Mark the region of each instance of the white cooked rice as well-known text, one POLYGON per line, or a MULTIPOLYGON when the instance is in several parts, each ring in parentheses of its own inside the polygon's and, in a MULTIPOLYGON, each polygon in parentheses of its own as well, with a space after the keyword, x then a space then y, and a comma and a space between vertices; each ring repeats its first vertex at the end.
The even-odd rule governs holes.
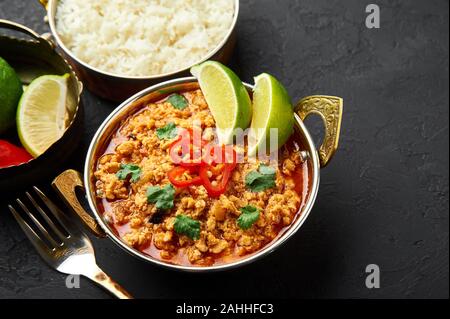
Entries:
POLYGON ((78 58, 88 64, 103 71, 120 75, 137 76, 147 76, 167 73, 186 68, 206 57, 225 37, 232 23, 234 15, 234 0, 71 0, 60 0, 57 8, 56 19, 56 26, 57 32, 65 46, 78 58))

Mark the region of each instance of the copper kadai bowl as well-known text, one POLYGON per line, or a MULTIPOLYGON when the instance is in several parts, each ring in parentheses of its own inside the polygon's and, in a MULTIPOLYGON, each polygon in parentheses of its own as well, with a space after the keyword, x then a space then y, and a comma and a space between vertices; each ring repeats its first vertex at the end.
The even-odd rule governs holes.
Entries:
MULTIPOLYGON (((39 0, 41 4, 45 7, 50 28, 54 39, 59 48, 63 51, 64 55, 75 70, 82 83, 91 91, 101 97, 111 101, 121 102, 130 96, 148 87, 162 82, 167 80, 190 75, 189 70, 192 65, 187 67, 170 73, 147 76, 129 76, 113 74, 103 71, 91 66, 77 58, 65 45, 56 31, 56 24, 55 20, 56 12, 59 0, 39 0)), ((226 64, 229 60, 236 44, 236 36, 235 27, 237 22, 239 11, 239 0, 235 0, 234 9, 235 7, 234 17, 231 25, 223 40, 207 55, 193 65, 199 64, 207 60, 214 60, 226 64)))
MULTIPOLYGON (((54 172, 64 161, 68 159, 80 141, 84 123, 84 110, 81 98, 83 86, 66 60, 60 55, 52 44, 47 39, 45 35, 40 35, 27 27, 12 21, 0 19, 0 56, 6 59, 11 64, 18 74, 23 84, 29 85, 37 76, 48 74, 70 74, 68 85, 67 102, 69 111, 70 122, 62 137, 54 143, 40 156, 23 164, 0 168, 0 194, 24 188, 24 185, 30 185, 47 176, 52 176, 54 172), (13 34, 3 33, 3 29, 16 32, 13 34)), ((17 141, 15 132, 5 135, 6 140, 17 141)))
MULTIPOLYGON (((91 142, 86 158, 84 176, 84 183, 81 174, 73 170, 68 170, 59 175, 52 184, 59 194, 81 219, 87 228, 100 237, 108 237, 119 246, 131 254, 143 260, 169 268, 194 272, 201 272, 227 269, 247 264, 271 252, 280 246, 298 230, 307 218, 315 201, 319 186, 320 169, 327 165, 337 148, 344 101, 339 97, 325 96, 309 96, 299 101, 295 107, 295 130, 296 142, 302 145, 304 150, 302 156, 306 158, 309 165, 309 190, 305 203, 292 224, 273 241, 255 253, 243 257, 230 263, 205 267, 176 265, 156 259, 129 246, 119 237, 102 217, 101 212, 96 202, 94 173, 96 161, 109 143, 111 137, 125 119, 147 104, 160 100, 172 92, 197 89, 200 87, 194 77, 188 77, 168 81, 148 88, 136 94, 124 102, 112 112, 99 128, 91 142), (320 115, 325 123, 325 134, 323 143, 317 151, 310 135, 302 120, 312 113, 320 115), (93 213, 94 218, 85 211, 77 198, 75 191, 78 187, 84 188, 90 209, 93 213)), ((248 90, 252 90, 252 85, 245 84, 248 90)))

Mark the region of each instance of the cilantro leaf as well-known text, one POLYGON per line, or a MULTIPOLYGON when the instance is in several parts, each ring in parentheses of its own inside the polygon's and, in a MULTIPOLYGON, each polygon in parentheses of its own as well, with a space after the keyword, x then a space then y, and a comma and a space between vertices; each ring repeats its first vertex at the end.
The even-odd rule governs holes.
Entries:
POLYGON ((259 218, 260 214, 259 210, 256 207, 249 205, 240 209, 241 213, 237 220, 237 223, 239 227, 245 230, 250 228, 259 218))
POLYGON ((267 166, 263 164, 262 163, 259 167, 259 172, 262 174, 268 175, 273 174, 277 173, 276 172, 275 168, 270 166, 267 166))
POLYGON ((276 170, 272 167, 261 164, 258 170, 252 171, 246 175, 245 180, 245 185, 249 188, 254 192, 259 192, 276 186, 275 180, 276 176, 276 170))
POLYGON ((130 174, 131 176, 130 181, 135 182, 140 179, 141 170, 138 165, 132 164, 122 164, 124 163, 120 164, 120 169, 116 174, 119 180, 125 180, 130 174))
POLYGON ((170 95, 168 99, 168 101, 171 105, 177 109, 182 110, 188 106, 188 102, 186 98, 179 94, 175 93, 171 95, 170 95))
POLYGON ((147 202, 155 204, 157 209, 166 210, 170 209, 174 207, 174 199, 175 191, 174 187, 170 184, 169 184, 164 187, 154 186, 148 187, 146 195, 147 195, 147 202))
POLYGON ((177 129, 176 125, 172 122, 170 122, 163 127, 156 130, 156 135, 157 135, 159 139, 163 139, 168 140, 175 138, 177 135, 177 129))
POLYGON ((200 222, 189 217, 185 215, 177 215, 175 220, 174 227, 175 231, 180 234, 183 234, 194 240, 195 240, 199 239, 200 235, 200 222))

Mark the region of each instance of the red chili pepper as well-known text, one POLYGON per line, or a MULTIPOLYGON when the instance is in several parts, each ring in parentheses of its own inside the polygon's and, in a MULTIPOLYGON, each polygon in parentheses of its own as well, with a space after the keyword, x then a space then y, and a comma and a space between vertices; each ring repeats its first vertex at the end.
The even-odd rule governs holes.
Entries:
POLYGON ((18 165, 27 162, 33 158, 25 149, 16 146, 4 140, 0 140, 0 169, 5 167, 18 165))
POLYGON ((223 164, 222 178, 220 181, 216 181, 218 185, 213 185, 211 180, 209 176, 208 177, 208 172, 211 172, 211 166, 202 166, 199 171, 199 175, 202 181, 202 184, 205 188, 210 196, 214 197, 218 197, 226 191, 227 184, 232 172, 231 166, 225 164, 224 166, 223 164))
POLYGON ((200 176, 196 176, 190 179, 184 180, 178 178, 181 176, 186 172, 188 171, 191 173, 196 173, 194 169, 191 170, 180 166, 176 166, 172 170, 168 172, 168 177, 172 185, 182 188, 193 185, 202 185, 202 180, 200 176))
POLYGON ((213 160, 211 164, 206 164, 201 167, 199 171, 199 175, 205 188, 210 196, 214 197, 218 197, 225 192, 231 173, 235 168, 237 164, 237 155, 235 151, 232 146, 223 145, 221 146, 215 146, 214 151, 213 160), (210 172, 214 175, 218 175, 222 172, 222 179, 218 181, 216 186, 213 185, 211 180, 209 176, 208 177, 208 172, 210 172))
POLYGON ((195 138, 193 129, 183 129, 180 133, 177 139, 171 143, 169 150, 170 157, 174 163, 180 165, 174 168, 168 173, 168 177, 171 183, 177 187, 186 187, 192 185, 203 185, 210 196, 217 197, 225 192, 231 173, 237 165, 237 155, 232 145, 212 145, 201 138, 201 134, 195 138), (193 174, 198 173, 198 176, 188 180, 182 180, 178 178, 188 171, 193 174), (214 186, 212 179, 222 173, 222 179, 214 186))

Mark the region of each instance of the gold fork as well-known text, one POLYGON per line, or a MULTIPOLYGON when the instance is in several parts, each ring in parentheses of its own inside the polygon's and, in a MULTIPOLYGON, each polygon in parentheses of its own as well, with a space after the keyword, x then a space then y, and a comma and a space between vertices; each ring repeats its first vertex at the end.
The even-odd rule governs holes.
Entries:
POLYGON ((44 193, 34 186, 34 190, 48 209, 49 213, 57 223, 53 221, 45 211, 40 207, 35 199, 31 196, 29 192, 25 193, 34 208, 39 214, 52 232, 51 235, 48 230, 31 212, 21 199, 16 199, 17 203, 34 224, 38 231, 37 233, 21 216, 13 206, 8 206, 13 215, 26 235, 43 259, 53 268, 62 273, 70 275, 81 275, 90 279, 110 292, 119 299, 132 299, 131 295, 127 292, 100 269, 96 263, 94 250, 91 242, 87 236, 70 220, 44 193))

